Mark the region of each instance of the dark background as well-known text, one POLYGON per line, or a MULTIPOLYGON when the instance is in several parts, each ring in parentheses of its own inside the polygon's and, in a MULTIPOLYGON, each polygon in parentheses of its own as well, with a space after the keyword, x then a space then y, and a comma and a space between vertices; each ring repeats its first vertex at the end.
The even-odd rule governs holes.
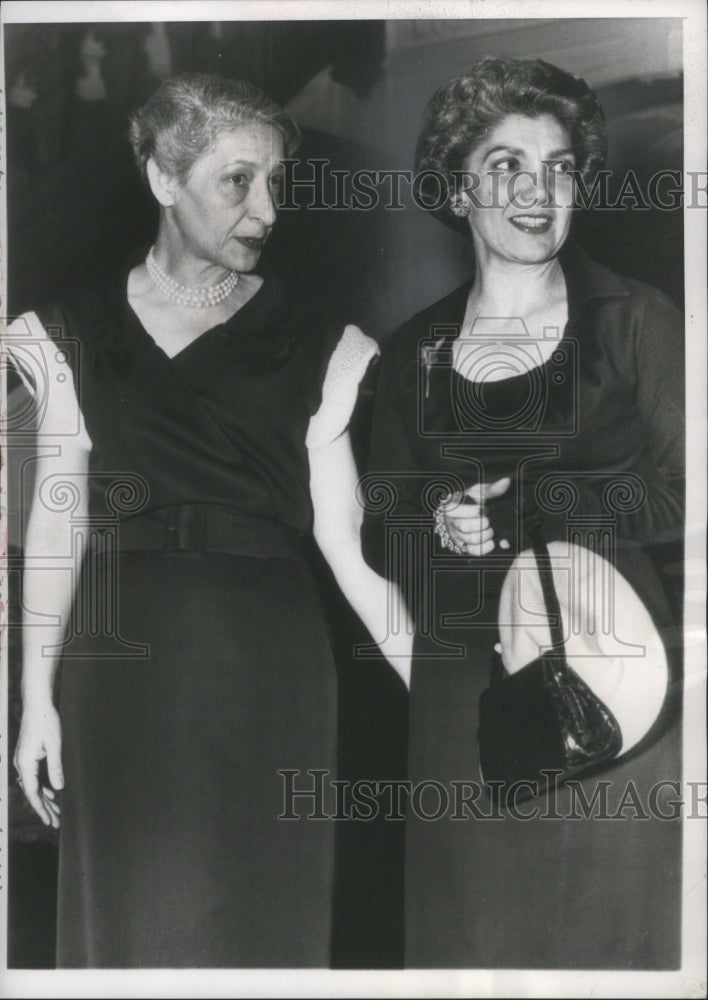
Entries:
MULTIPOLYGON (((8 312, 12 317, 45 301, 55 300, 118 266, 134 247, 152 241, 158 216, 133 166, 126 138, 127 114, 150 94, 160 80, 143 49, 151 25, 131 24, 5 25, 8 186, 8 312), (85 52, 88 34, 98 51, 104 95, 86 101, 76 83, 86 71, 85 52)), ((415 134, 432 78, 440 82, 487 53, 549 57, 541 43, 544 24, 479 22, 478 36, 467 21, 465 45, 445 34, 416 46, 388 53, 385 21, 314 22, 167 23, 171 70, 203 70, 252 79, 284 104, 321 78, 326 100, 333 83, 346 98, 336 129, 304 124, 299 158, 326 158, 334 169, 412 168, 412 144, 401 141, 395 152, 376 129, 350 137, 347 106, 363 121, 392 74, 391 93, 406 94, 395 110, 404 120, 395 135, 415 134)), ((267 263, 315 298, 328 300, 346 322, 356 322, 379 340, 398 322, 458 284, 470 267, 466 241, 408 204, 405 211, 284 212, 267 249, 267 263)), ((557 21, 552 23, 558 63, 585 76, 597 89, 607 115, 612 175, 610 190, 616 192, 624 172, 632 167, 643 189, 655 170, 682 169, 682 78, 678 72, 641 75, 642 45, 649 45, 648 26, 624 27, 628 68, 615 79, 593 79, 593 51, 586 33, 601 32, 594 23, 557 21), (576 52, 587 52, 588 68, 577 64, 576 52)), ((375 821, 338 824, 334 967, 393 968, 402 965, 403 824, 375 821)), ((315 554, 328 598, 340 680, 340 778, 392 779, 406 776, 406 696, 401 682, 385 663, 353 660, 352 646, 366 638, 315 554)), ((9 966, 23 969, 53 966, 56 839, 34 818, 14 785, 10 794, 9 966)), ((575 236, 595 258, 613 269, 656 285, 683 306, 683 235, 681 210, 632 209, 630 204, 615 211, 577 213, 575 236)), ((24 506, 12 487, 19 464, 31 451, 10 448, 11 626, 10 630, 11 740, 16 737, 19 708, 18 679, 20 667, 18 578, 24 506)), ((359 460, 364 463, 373 384, 370 378, 363 388, 352 429, 359 460)), ((10 413, 21 413, 27 397, 11 371, 8 380, 10 413)), ((666 21, 667 36, 678 22, 666 21)))

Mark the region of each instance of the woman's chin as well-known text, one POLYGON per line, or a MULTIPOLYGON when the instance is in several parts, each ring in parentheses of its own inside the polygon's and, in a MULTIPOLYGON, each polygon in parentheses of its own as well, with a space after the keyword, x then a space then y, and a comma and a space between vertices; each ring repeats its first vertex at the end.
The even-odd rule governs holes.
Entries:
POLYGON ((558 255, 563 244, 555 241, 543 242, 539 241, 529 246, 516 246, 508 256, 509 260, 522 265, 528 265, 541 264, 550 260, 558 255))
POLYGON ((248 250, 242 248, 237 252, 229 254, 227 266, 232 270, 242 273, 248 273, 256 269, 262 256, 262 250, 248 250))

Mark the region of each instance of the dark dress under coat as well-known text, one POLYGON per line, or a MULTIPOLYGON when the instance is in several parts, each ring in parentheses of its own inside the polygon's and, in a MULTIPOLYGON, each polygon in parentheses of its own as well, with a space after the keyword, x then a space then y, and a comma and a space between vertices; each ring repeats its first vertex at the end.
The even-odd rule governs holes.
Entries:
POLYGON ((679 638, 656 566, 656 558, 680 559, 683 524, 683 325, 681 315, 662 293, 596 265, 578 247, 568 246, 560 256, 568 291, 569 320, 547 362, 536 364, 529 344, 529 366, 491 383, 471 382, 453 368, 451 346, 464 318, 469 282, 404 324, 384 350, 374 418, 365 541, 369 563, 402 583, 417 624, 410 700, 409 779, 424 790, 408 815, 406 859, 406 963, 408 967, 669 969, 680 966, 681 824, 675 804, 681 773, 679 638), (492 818, 484 794, 470 806, 455 806, 480 780, 476 735, 480 694, 488 684, 502 582, 516 552, 529 546, 525 527, 541 520, 546 540, 569 540, 598 550, 624 574, 649 609, 663 638, 672 670, 667 701, 659 721, 635 751, 579 783, 588 803, 606 781, 610 819, 597 818, 597 803, 587 819, 567 788, 518 808, 524 814, 540 808, 537 818, 514 818, 504 811, 492 818), (511 546, 482 558, 455 555, 441 548, 433 531, 432 511, 446 491, 507 476, 513 481, 507 495, 486 505, 496 539, 507 538, 511 546), (651 811, 651 789, 665 782, 651 811), (636 794, 638 810, 622 798, 636 794))

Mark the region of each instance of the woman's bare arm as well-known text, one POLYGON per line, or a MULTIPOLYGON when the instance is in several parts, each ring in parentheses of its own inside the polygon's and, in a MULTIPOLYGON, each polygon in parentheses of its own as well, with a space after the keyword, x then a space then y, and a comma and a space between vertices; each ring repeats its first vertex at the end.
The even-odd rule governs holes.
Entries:
POLYGON ((315 538, 341 589, 379 647, 408 687, 410 680, 413 629, 407 608, 397 585, 381 577, 368 566, 362 557, 360 534, 363 512, 357 498, 357 473, 348 431, 324 447, 310 451, 311 492, 315 515, 314 528, 315 538))
POLYGON ((87 513, 87 475, 90 444, 82 422, 77 396, 65 363, 57 360, 57 347, 36 322, 26 322, 23 316, 8 331, 6 344, 20 371, 45 373, 41 384, 30 386, 43 405, 36 407, 41 417, 37 438, 34 491, 24 540, 22 718, 14 762, 26 798, 46 825, 59 826, 59 809, 53 793, 64 786, 61 758, 61 729, 53 698, 53 682, 83 556, 82 544, 75 545, 72 523, 87 513), (39 783, 39 765, 46 758, 50 788, 39 783))

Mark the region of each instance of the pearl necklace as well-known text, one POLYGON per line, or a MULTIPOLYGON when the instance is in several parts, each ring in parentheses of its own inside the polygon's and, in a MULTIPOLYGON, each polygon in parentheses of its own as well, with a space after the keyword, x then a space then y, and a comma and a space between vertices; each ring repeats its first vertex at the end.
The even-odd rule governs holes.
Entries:
POLYGON ((240 279, 240 272, 230 271, 226 277, 218 283, 207 287, 187 286, 180 283, 165 272, 158 264, 154 255, 154 245, 149 250, 146 260, 146 266, 149 274, 156 287, 168 298, 180 306, 191 308, 200 308, 218 305, 232 294, 240 279))

